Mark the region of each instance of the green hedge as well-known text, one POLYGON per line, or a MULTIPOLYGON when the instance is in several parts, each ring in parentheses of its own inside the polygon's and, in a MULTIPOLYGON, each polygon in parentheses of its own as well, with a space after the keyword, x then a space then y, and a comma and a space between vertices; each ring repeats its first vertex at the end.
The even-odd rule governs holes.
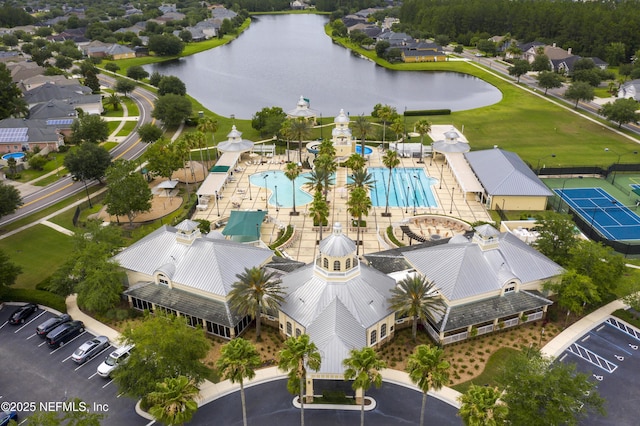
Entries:
POLYGON ((269 247, 270 249, 274 250, 278 247, 284 243, 290 238, 293 233, 294 229, 292 225, 288 225, 285 231, 284 232, 280 231, 280 235, 279 236, 269 247))
POLYGON ((405 244, 401 243, 395 236, 393 232, 393 228, 392 226, 388 226, 387 229, 387 235, 391 242, 392 242, 399 247, 405 246, 405 244))
POLYGON ((47 291, 13 288, 3 288, 0 292, 0 301, 7 302, 17 302, 34 303, 54 309, 61 312, 66 312, 66 307, 65 300, 63 297, 47 291))
POLYGON ((619 318, 636 327, 640 328, 640 318, 627 310, 621 309, 620 309, 613 312, 613 315, 619 318))
POLYGON ((450 115, 452 110, 448 109, 435 109, 433 110, 408 110, 404 112, 404 116, 423 116, 444 115, 450 115))

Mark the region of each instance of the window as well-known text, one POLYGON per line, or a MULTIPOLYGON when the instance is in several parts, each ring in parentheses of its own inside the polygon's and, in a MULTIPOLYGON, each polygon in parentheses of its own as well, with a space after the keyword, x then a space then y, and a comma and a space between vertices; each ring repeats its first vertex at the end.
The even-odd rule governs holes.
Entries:
POLYGON ((292 326, 291 322, 287 322, 286 325, 286 334, 288 335, 292 335, 292 326))
POLYGON ((372 345, 376 343, 377 341, 377 332, 376 330, 372 330, 370 334, 370 345, 372 345))
POLYGON ((296 328, 296 337, 298 337, 302 334, 300 329, 298 328, 296 328))
POLYGON ((341 267, 340 262, 341 261, 338 260, 334 261, 333 268, 334 271, 340 271, 341 267))
POLYGON ((512 285, 512 286, 505 287, 504 292, 504 294, 511 293, 511 292, 515 292, 515 286, 512 285))
POLYGON ((150 302, 136 298, 132 298, 132 304, 133 308, 143 311, 146 310, 150 312, 153 312, 153 306, 150 302))
POLYGON ((162 275, 158 275, 158 283, 162 285, 169 286, 169 281, 166 276, 162 275))
POLYGON ((323 267, 328 269, 329 263, 328 259, 326 258, 324 258, 323 261, 323 267))
POLYGON ((346 261, 345 265, 345 269, 350 269, 351 267, 351 260, 349 257, 346 261))
POLYGON ((380 338, 383 339, 386 337, 387 331, 387 326, 386 324, 382 324, 380 330, 380 338))

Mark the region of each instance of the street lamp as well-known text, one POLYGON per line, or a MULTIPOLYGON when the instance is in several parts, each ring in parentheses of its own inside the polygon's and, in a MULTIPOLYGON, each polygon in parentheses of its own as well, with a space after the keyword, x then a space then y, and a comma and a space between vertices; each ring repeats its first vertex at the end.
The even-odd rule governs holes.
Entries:
POLYGON ((545 156, 539 159, 538 160, 536 168, 536 174, 539 175, 540 173, 540 164, 541 160, 552 157, 553 158, 557 157, 556 156, 556 154, 553 154, 552 152, 552 154, 545 156))
POLYGON ((267 184, 267 178, 269 175, 267 174, 263 175, 263 176, 265 188, 265 210, 268 210, 268 194, 267 189, 268 191, 267 184))
POLYGON ((442 189, 443 172, 444 167, 444 163, 443 161, 441 168, 440 180, 439 185, 439 189, 442 189))
MULTIPOLYGON (((414 208, 413 215, 415 216, 417 213, 417 193, 416 189, 417 183, 414 183, 413 186, 413 194, 414 208)), ((415 175, 413 175, 413 178, 417 179, 419 178, 415 175)))
MULTIPOLYGON (((615 185, 616 173, 616 166, 619 165, 621 157, 624 153, 619 153, 608 148, 605 148, 604 151, 607 152, 611 152, 615 155, 617 155, 617 159, 613 167, 613 172, 612 185, 615 185)), ((634 151, 632 153, 637 156, 638 152, 639 151, 634 151)))
POLYGON ((450 214, 452 214, 453 199, 454 195, 455 187, 452 187, 451 196, 450 210, 450 214))
POLYGON ((406 201, 405 214, 409 213, 408 212, 409 200, 409 193, 410 187, 408 184, 406 194, 406 201))
POLYGON ((432 141, 431 146, 431 152, 430 161, 430 165, 431 167, 432 163, 434 155, 434 144, 432 141))
POLYGON ((216 204, 218 217, 220 217, 219 202, 219 198, 218 191, 215 191, 216 204))
POLYGON ((248 186, 250 200, 252 200, 251 189, 251 182, 250 177, 252 176, 248 175, 247 177, 249 184, 249 188, 248 186))
POLYGON ((276 207, 276 211, 279 212, 278 194, 277 189, 277 185, 275 185, 275 195, 276 207))

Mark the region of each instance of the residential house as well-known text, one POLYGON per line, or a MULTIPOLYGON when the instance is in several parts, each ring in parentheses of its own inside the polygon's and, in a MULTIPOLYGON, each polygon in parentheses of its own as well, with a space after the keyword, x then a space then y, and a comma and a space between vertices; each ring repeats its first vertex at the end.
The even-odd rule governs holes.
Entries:
POLYGON ((22 80, 18 83, 18 87, 24 92, 32 90, 45 84, 50 83, 59 86, 64 86, 81 85, 79 79, 73 78, 68 78, 62 75, 47 76, 45 75, 38 75, 36 76, 22 80))
MULTIPOLYGON (((183 29, 190 32, 193 41, 201 41, 209 39, 215 37, 217 33, 216 25, 211 18, 204 21, 199 22, 194 26, 190 26, 183 29)), ((172 33, 178 37, 182 30, 177 30, 172 33)))
POLYGON ((640 101, 640 79, 637 79, 626 82, 620 88, 618 92, 618 98, 626 98, 635 99, 636 101, 640 101))
POLYGON ((6 63, 9 62, 16 62, 24 60, 21 53, 17 51, 0 51, 0 62, 6 63))
POLYGON ((524 43, 518 45, 518 47, 522 53, 521 54, 522 59, 526 60, 530 63, 532 63, 539 50, 544 48, 545 44, 541 42, 537 41, 532 42, 524 43))
POLYGON ((24 98, 30 109, 39 104, 49 102, 53 100, 65 100, 74 104, 78 108, 82 108, 85 113, 90 114, 101 114, 103 111, 100 95, 92 95, 90 88, 77 84, 59 85, 48 82, 24 93, 24 98))
POLYGON ((158 23, 163 25, 168 22, 177 21, 181 21, 185 19, 186 15, 182 13, 178 12, 168 12, 166 13, 165 13, 161 16, 150 20, 158 23))
POLYGON ((44 68, 40 66, 36 63, 31 61, 24 60, 17 62, 13 62, 7 63, 7 67, 11 73, 12 82, 19 83, 22 81, 33 77, 43 75, 44 73, 44 68))
POLYGON ((37 147, 41 150, 57 151, 58 147, 64 144, 64 138, 56 126, 49 125, 45 120, 34 120, 9 118, 0 121, 0 152, 3 153, 27 151, 33 150, 37 147))
POLYGON ((408 44, 416 42, 412 37, 405 33, 398 33, 391 31, 383 31, 377 36, 377 41, 384 40, 388 41, 391 47, 400 47, 405 46, 408 44))
POLYGON ((74 118, 78 116, 78 109, 88 114, 97 115, 103 113, 102 100, 101 94, 89 95, 81 96, 70 99, 54 99, 36 105, 31 108, 29 112, 29 119, 41 119, 45 120, 52 119, 59 119, 74 118))
POLYGON ((157 8, 160 10, 163 14, 164 14, 172 12, 177 12, 177 7, 175 3, 173 4, 163 4, 157 8))
POLYGON ((85 55, 89 57, 100 58, 112 58, 115 60, 133 58, 136 56, 134 50, 126 46, 115 43, 105 43, 98 40, 95 40, 82 47, 82 50, 85 55))
POLYGON ((297 0, 295 0, 290 2, 290 8, 293 10, 304 10, 308 8, 309 6, 305 3, 303 1, 297 0))
POLYGON ((525 210, 542 211, 546 209, 548 198, 553 194, 527 165, 520 158, 517 154, 496 148, 485 150, 467 152, 463 155, 480 183, 483 191, 479 196, 485 203, 487 208, 491 210, 499 209, 506 210, 525 210))
POLYGON ((129 27, 125 28, 121 28, 115 31, 117 33, 122 33, 131 32, 137 35, 141 32, 146 30, 146 22, 144 21, 140 21, 129 27))
POLYGON ((437 62, 446 61, 447 57, 441 46, 435 43, 423 42, 414 42, 412 43, 408 43, 402 47, 401 52, 403 61, 408 63, 413 62, 437 62))

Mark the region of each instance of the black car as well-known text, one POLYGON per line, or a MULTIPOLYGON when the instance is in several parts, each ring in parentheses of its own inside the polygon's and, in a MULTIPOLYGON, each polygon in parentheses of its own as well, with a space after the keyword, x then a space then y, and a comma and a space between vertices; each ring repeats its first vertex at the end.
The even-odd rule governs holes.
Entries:
POLYGON ((38 305, 30 303, 22 306, 13 312, 9 319, 9 324, 23 324, 31 315, 37 311, 38 305))
POLYGON ((57 347, 62 346, 78 335, 84 332, 84 325, 82 321, 75 320, 60 325, 47 334, 46 339, 47 342, 50 347, 57 347))
POLYGON ((54 329, 58 326, 67 322, 71 321, 73 319, 67 314, 61 314, 63 315, 56 316, 49 319, 37 326, 36 331, 37 335, 44 339, 48 333, 54 329))

